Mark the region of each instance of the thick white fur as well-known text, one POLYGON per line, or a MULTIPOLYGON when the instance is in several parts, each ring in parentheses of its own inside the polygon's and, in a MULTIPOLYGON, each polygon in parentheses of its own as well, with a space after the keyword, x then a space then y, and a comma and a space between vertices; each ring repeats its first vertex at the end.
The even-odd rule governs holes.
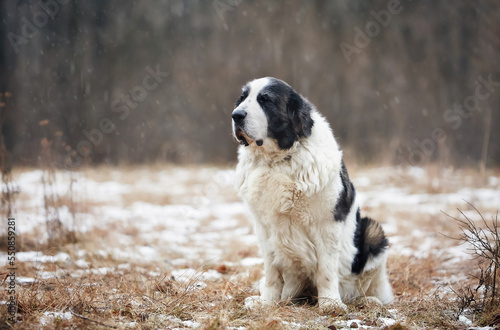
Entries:
MULTIPOLYGON (((342 153, 339 149, 328 123, 315 109, 310 113, 314 122, 311 136, 297 140, 290 150, 280 150, 274 140, 265 138, 261 148, 252 142, 248 147, 239 146, 239 160, 236 171, 236 185, 239 195, 250 207, 264 260, 265 281, 261 289, 261 300, 266 303, 293 298, 301 291, 308 279, 317 287, 320 306, 347 308, 343 302, 359 297, 376 297, 383 303, 389 303, 393 300, 392 291, 386 275, 386 251, 369 261, 361 275, 356 275, 351 272, 351 267, 356 251, 353 240, 356 223, 357 200, 355 201, 345 221, 338 222, 333 219, 333 209, 343 188, 340 177, 342 153)), ((255 101, 250 111, 257 112, 262 110, 255 101)))

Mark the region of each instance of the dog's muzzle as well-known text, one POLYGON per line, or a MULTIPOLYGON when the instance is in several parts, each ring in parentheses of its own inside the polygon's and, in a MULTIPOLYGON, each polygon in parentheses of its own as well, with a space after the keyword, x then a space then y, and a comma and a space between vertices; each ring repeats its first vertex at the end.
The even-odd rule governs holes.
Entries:
MULTIPOLYGON (((247 115, 247 111, 239 109, 241 110, 236 110, 232 113, 232 117, 234 124, 234 129, 235 135, 237 139, 241 145, 249 146, 254 140, 245 132, 244 127, 244 121, 247 115)), ((264 141, 260 139, 255 141, 258 146, 262 146, 264 141)))
POLYGON ((247 115, 247 111, 239 109, 241 110, 236 110, 232 113, 232 117, 234 124, 234 128, 235 136, 239 142, 243 145, 248 146, 251 141, 251 140, 245 132, 243 128, 244 126, 244 120, 247 115))

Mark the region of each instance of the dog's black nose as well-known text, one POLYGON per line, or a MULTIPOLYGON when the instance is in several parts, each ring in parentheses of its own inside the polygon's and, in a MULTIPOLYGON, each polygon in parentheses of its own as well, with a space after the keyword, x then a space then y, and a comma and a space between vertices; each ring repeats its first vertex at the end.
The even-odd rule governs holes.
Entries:
POLYGON ((232 113, 232 118, 236 123, 240 123, 246 117, 247 113, 246 111, 242 110, 237 110, 232 113))

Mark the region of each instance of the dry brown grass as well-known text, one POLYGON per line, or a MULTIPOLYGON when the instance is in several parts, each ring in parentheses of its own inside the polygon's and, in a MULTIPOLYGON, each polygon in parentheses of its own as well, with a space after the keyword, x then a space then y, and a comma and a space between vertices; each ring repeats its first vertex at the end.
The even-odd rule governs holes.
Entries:
MULTIPOLYGON (((420 256, 399 254, 400 250, 391 252, 388 262, 389 277, 397 300, 387 307, 360 300, 348 304, 348 312, 341 315, 322 312, 315 306, 292 306, 285 303, 261 309, 247 309, 244 304, 245 298, 258 294, 257 283, 262 276, 262 265, 243 266, 238 263, 243 259, 260 256, 256 244, 244 244, 236 237, 210 243, 222 250, 218 260, 188 259, 174 263, 170 261, 185 257, 178 251, 166 252, 156 261, 126 260, 101 251, 111 248, 146 245, 158 250, 163 248, 161 239, 148 240, 140 235, 141 219, 118 219, 100 224, 89 233, 79 233, 78 242, 71 244, 62 244, 56 249, 48 250, 36 244, 24 243, 24 250, 41 250, 46 255, 53 255, 61 251, 69 254, 70 260, 63 262, 26 262, 17 264, 19 276, 34 278, 35 282, 18 285, 19 322, 11 325, 13 329, 39 329, 42 320, 46 329, 79 328, 83 329, 126 328, 151 329, 188 327, 196 324, 201 329, 223 329, 231 327, 251 329, 326 329, 334 325, 338 328, 354 321, 361 328, 414 329, 430 328, 451 329, 462 329, 466 326, 456 318, 457 300, 450 288, 474 283, 467 276, 475 270, 476 264, 472 261, 450 262, 451 255, 439 253, 439 248, 453 247, 456 243, 444 235, 455 236, 461 231, 446 215, 439 213, 417 212, 413 209, 394 208, 389 200, 385 204, 363 209, 364 213, 394 227, 389 235, 391 239, 401 238, 391 248, 402 246, 416 252, 428 240, 435 242, 428 253, 420 256), (196 273, 187 279, 174 276, 175 271, 185 268, 197 269, 196 273), (203 279, 205 271, 220 274, 220 278, 203 279), (395 323, 388 327, 383 323, 384 318, 394 319, 395 323), (46 312, 70 313, 48 318, 46 312), (58 276, 46 278, 47 272, 54 272, 58 276), (415 237, 415 230, 419 230, 424 234, 415 237), (88 266, 77 263, 76 260, 88 262, 88 266)), ((208 188, 202 177, 194 175, 183 180, 187 187, 183 194, 171 196, 167 193, 157 195, 140 191, 124 193, 117 205, 125 208, 139 201, 155 205, 173 204, 180 200, 185 202, 197 201, 192 194, 212 194, 212 187, 219 187, 214 196, 208 195, 209 203, 219 199, 231 204, 237 200, 233 190, 218 181, 208 188)), ((467 175, 456 176, 458 182, 448 183, 447 175, 433 174, 440 182, 431 177, 425 182, 409 175, 371 173, 371 170, 358 170, 359 174, 370 177, 372 185, 383 187, 407 187, 415 193, 438 194, 455 191, 455 186, 475 188, 477 183, 467 185, 467 175)), ((93 170, 87 169, 85 175, 96 182, 118 181, 132 184, 138 180, 158 180, 155 172, 176 169, 156 167, 154 171, 143 168, 117 169, 100 167, 93 170)), ((78 213, 97 212, 106 205, 83 194, 75 207, 78 213)), ((200 219, 200 226, 195 233, 203 234, 218 231, 210 226, 220 219, 212 212, 200 219)), ((482 317, 490 322, 500 315, 497 307, 473 320, 479 325, 482 317)), ((239 228, 250 227, 249 219, 238 213, 233 219, 239 228)), ((33 243, 40 233, 36 230, 18 239, 33 243)), ((164 232, 169 228, 161 222, 152 227, 152 232, 164 232)), ((6 325, 6 308, 0 308, 0 323, 6 325)), ((61 205, 69 205, 73 200, 67 196, 60 199, 61 205)), ((1 289, 0 300, 7 300, 7 292, 1 289)), ((187 240, 185 246, 196 246, 199 242, 187 240)), ((445 205, 446 210, 454 209, 457 205, 445 205)), ((362 186, 359 191, 370 189, 362 186)), ((185 171, 198 171, 194 168, 185 171)))
MULTIPOLYGON (((44 312, 50 311, 71 312, 88 319, 73 315, 71 321, 57 318, 47 321, 46 328, 102 328, 106 325, 121 328, 133 327, 145 329, 183 327, 182 321, 193 321, 199 323, 202 329, 220 329, 243 326, 249 329, 279 329, 292 327, 287 322, 298 324, 305 329, 326 328, 343 320, 356 319, 361 320, 360 326, 383 327, 379 318, 392 316, 387 308, 397 310, 399 321, 412 328, 431 327, 446 328, 461 327, 453 317, 452 299, 443 299, 432 295, 433 287, 431 279, 437 276, 438 261, 431 258, 420 260, 399 260, 393 257, 389 261, 390 278, 397 300, 392 306, 382 307, 368 303, 356 302, 349 305, 349 313, 342 315, 332 315, 320 312, 316 306, 278 306, 256 310, 244 309, 244 298, 257 294, 254 284, 263 274, 259 265, 251 268, 225 266, 220 264, 209 267, 223 274, 221 281, 209 282, 205 288, 197 289, 195 284, 198 279, 195 275, 187 282, 178 281, 167 272, 156 275, 149 274, 155 267, 140 265, 119 273, 119 261, 90 256, 93 260, 91 270, 109 266, 112 270, 107 275, 87 274, 80 277, 71 277, 76 269, 64 265, 20 266, 19 273, 37 278, 34 283, 23 285, 18 289, 19 321, 13 329, 38 329, 44 312), (43 279, 36 275, 41 271, 55 271, 59 269, 63 271, 57 278, 43 279)), ((5 300, 5 290, 1 291, 0 299, 5 300)), ((199 267, 200 273, 209 268, 199 267)), ((2 319, 7 314, 3 310, 2 319)))

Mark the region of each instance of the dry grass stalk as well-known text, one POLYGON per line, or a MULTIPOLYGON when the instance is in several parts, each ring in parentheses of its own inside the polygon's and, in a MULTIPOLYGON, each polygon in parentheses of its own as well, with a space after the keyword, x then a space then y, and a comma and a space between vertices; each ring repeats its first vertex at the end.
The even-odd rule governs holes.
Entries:
POLYGON ((478 274, 469 274, 477 283, 474 287, 467 286, 454 291, 457 296, 458 302, 458 309, 457 316, 461 315, 467 311, 471 311, 480 318, 482 313, 487 314, 493 310, 498 310, 499 300, 498 287, 500 260, 500 226, 498 216, 498 211, 491 221, 487 221, 479 210, 473 204, 468 203, 482 220, 477 222, 460 210, 461 218, 449 216, 459 223, 461 234, 457 239, 463 243, 468 245, 467 252, 471 254, 473 258, 478 260, 478 274))
MULTIPOLYGON (((46 137, 41 140, 40 164, 43 171, 42 181, 44 201, 45 216, 47 229, 48 239, 47 243, 49 248, 58 248, 67 243, 75 243, 76 239, 75 232, 65 227, 60 219, 59 210, 61 199, 56 190, 56 174, 52 150, 53 139, 49 140, 49 135, 47 127, 49 120, 42 120, 38 124, 46 129, 46 137)), ((72 187, 73 181, 71 181, 70 188, 70 197, 72 197, 72 187)), ((74 210, 73 200, 71 201, 70 210, 74 210)))

